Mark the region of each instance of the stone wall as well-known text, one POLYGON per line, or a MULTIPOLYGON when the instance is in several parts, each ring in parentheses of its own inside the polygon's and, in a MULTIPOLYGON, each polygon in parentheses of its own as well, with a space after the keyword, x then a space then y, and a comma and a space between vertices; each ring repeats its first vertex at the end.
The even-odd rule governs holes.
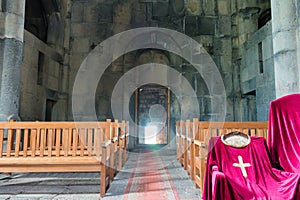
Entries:
MULTIPOLYGON (((82 62, 95 47, 110 36, 132 28, 151 26, 164 27, 184 33, 203 45, 216 64, 223 79, 227 96, 226 121, 238 120, 255 119, 251 113, 256 112, 255 107, 262 110, 268 100, 265 96, 263 102, 258 102, 257 98, 243 95, 259 90, 247 90, 245 84, 251 84, 251 77, 243 78, 241 89, 240 69, 243 59, 247 59, 243 51, 244 44, 257 30, 258 15, 265 9, 270 7, 270 1, 253 1, 242 2, 235 0, 207 1, 203 0, 199 1, 194 0, 178 1, 146 1, 130 0, 122 1, 82 0, 73 0, 62 4, 61 16, 62 22, 51 26, 61 28, 64 24, 64 31, 60 30, 59 33, 64 34, 63 43, 62 38, 53 33, 54 28, 51 28, 49 40, 54 44, 56 39, 58 47, 50 47, 62 57, 61 61, 44 56, 48 61, 46 65, 53 69, 46 73, 47 83, 43 90, 47 89, 48 93, 55 91, 61 94, 63 101, 68 101, 68 103, 60 106, 68 111, 67 119, 72 120, 72 94, 74 81, 78 70, 82 62), (252 106, 253 112, 246 112, 244 106, 252 106), (56 80, 63 76, 62 83, 56 80)), ((111 93, 116 83, 124 73, 137 66, 137 52, 132 52, 121 57, 112 63, 101 78, 96 93, 96 110, 99 120, 113 117, 110 108, 111 93)), ((181 75, 187 79, 195 91, 199 102, 200 120, 213 120, 217 114, 211 107, 211 97, 208 91, 207 86, 200 74, 182 58, 169 54, 170 66, 180 72, 181 75)), ((171 102, 173 113, 174 121, 180 119, 181 115, 176 97, 174 95, 171 102)), ((39 48, 32 42, 33 51, 25 54, 34 54, 32 58, 37 66, 39 48)), ((34 71, 39 68, 29 69, 28 61, 24 61, 24 74, 38 74, 34 71)), ((43 111, 31 118, 43 119, 43 111)), ((47 98, 44 92, 38 91, 39 96, 47 98)), ((32 41, 27 39, 26 49, 32 41)), ((35 110, 45 109, 41 106, 35 110)), ((31 87, 38 88, 41 86, 37 85, 31 87)), ((264 48, 266 42, 262 42, 264 48)), ((31 92, 27 91, 29 97, 31 92)), ((30 115, 29 111, 26 116, 30 115)))
POLYGON ((243 109, 243 113, 242 117, 243 121, 264 121, 268 120, 269 104, 271 100, 275 99, 275 87, 274 64, 273 46, 272 37, 272 23, 268 22, 265 26, 260 29, 251 36, 248 39, 244 44, 242 50, 242 55, 241 74, 240 72, 241 80, 241 89, 244 101, 243 109), (252 101, 253 100, 255 101, 255 105, 251 107, 252 101))
MULTIPOLYGON (((245 53, 243 49, 244 44, 258 29, 258 19, 261 13, 263 13, 266 9, 270 8, 270 0, 260 0, 262 1, 251 0, 247 1, 231 0, 231 8, 232 34, 232 59, 233 81, 231 98, 233 103, 234 121, 241 121, 256 120, 256 105, 260 105, 256 101, 255 92, 248 91, 248 94, 249 95, 243 95, 247 93, 246 91, 242 92, 241 85, 241 72, 242 60, 245 60, 245 57, 249 58, 245 53), (246 106, 250 109, 245 109, 246 106)), ((249 61, 253 63, 255 61, 249 61)), ((256 43, 255 48, 257 49, 256 43)), ((252 42, 248 42, 249 44, 252 42)))
MULTIPOLYGON (((69 62, 69 88, 68 92, 69 96, 69 108, 68 117, 71 121, 73 119, 72 110, 72 95, 73 87, 77 72, 81 64, 88 54, 93 49, 101 42, 112 34, 113 22, 113 1, 108 1, 106 2, 94 0, 87 1, 72 1, 70 9, 70 39, 69 50, 70 48, 69 57, 70 55, 69 62)), ((109 106, 108 101, 104 101, 100 104, 96 105, 97 109, 101 110, 104 115, 108 117, 105 118, 110 118, 109 112, 105 111, 109 106)), ((108 83, 114 79, 108 78, 108 83)), ((108 86, 112 84, 107 84, 108 91, 110 89, 108 86)), ((102 91, 98 94, 102 94, 106 98, 102 91)))
MULTIPOLYGON (((111 35, 132 28, 147 26, 155 26, 169 28, 183 33, 191 37, 204 46, 215 62, 224 80, 227 97, 227 109, 226 120, 234 120, 232 93, 233 93, 233 80, 231 34, 232 34, 231 23, 231 1, 185 1, 185 4, 181 4, 180 1, 144 1, 125 1, 121 3, 113 2, 103 2, 92 0, 90 1, 73 1, 71 16, 70 80, 69 84, 70 86, 69 94, 71 94, 73 83, 78 69, 82 61, 92 49, 92 48, 111 35)), ((100 81, 97 91, 96 100, 96 110, 100 120, 112 116, 110 109, 110 103, 111 93, 115 84, 124 73, 134 67, 137 58, 135 58, 133 53, 125 55, 110 66, 100 81)), ((213 120, 218 113, 214 113, 211 107, 211 98, 206 85, 201 76, 193 67, 182 59, 174 55, 170 55, 170 65, 181 73, 181 75, 187 79, 195 90, 199 102, 200 116, 200 120, 213 120)), ((181 114, 176 105, 176 99, 174 96, 171 103, 173 112, 173 122, 181 118, 181 114)), ((73 117, 69 109, 69 119, 73 117)))
MULTIPOLYGON (((77 0, 51 1, 44 1, 40 4, 50 8, 46 12, 48 27, 44 42, 25 30, 23 43, 23 13, 17 14, 24 4, 14 5, 8 0, 2 0, 1 17, 9 23, 0 23, 1 45, 3 65, 1 69, 7 70, 9 76, 13 76, 13 66, 17 66, 22 61, 22 68, 20 102, 20 109, 17 101, 11 102, 2 98, 3 105, 8 105, 12 108, 19 111, 22 120, 73 120, 72 95, 74 82, 79 68, 84 59, 103 41, 111 36, 130 29, 141 27, 158 27, 171 29, 182 33, 192 38, 201 44, 214 61, 224 82, 226 95, 226 121, 267 121, 269 102, 273 99, 286 93, 294 92, 298 89, 299 75, 298 63, 300 59, 289 59, 291 54, 294 58, 299 54, 297 50, 298 42, 292 45, 294 38, 299 38, 299 20, 295 18, 285 6, 289 6, 294 10, 299 7, 299 1, 288 0, 289 4, 285 4, 278 0, 272 0, 272 13, 279 17, 281 12, 286 16, 267 24, 258 31, 258 24, 259 16, 271 6, 270 0, 210 0, 126 0, 122 1, 112 0, 77 0), (23 47, 23 61, 20 53, 15 53, 7 59, 3 56, 12 51, 20 52, 23 47), (281 57, 290 63, 287 68, 282 67, 281 57), (285 38, 287 34, 292 34, 287 43, 279 38, 285 38), (283 88, 274 86, 285 84, 283 88), (286 69, 290 69, 290 73, 285 73, 286 69), (289 84, 293 86, 290 92, 289 84), (293 79, 288 78, 292 73, 293 79), (53 5, 49 7, 45 2, 53 5)), ((171 94, 171 133, 174 137, 175 121, 184 118, 198 117, 202 121, 213 120, 217 119, 218 114, 212 107, 213 100, 208 88, 215 82, 206 83, 200 73, 185 59, 169 52, 160 52, 152 58, 147 54, 154 49, 144 49, 124 54, 115 60, 106 70, 100 80, 96 90, 95 105, 98 121, 113 117, 111 106, 112 93, 116 84, 125 73, 140 65, 152 61, 167 65, 178 72, 182 79, 186 79, 194 90, 199 104, 200 115, 195 117, 193 111, 189 116, 182 116, 182 111, 185 107, 194 108, 192 104, 179 105, 180 99, 190 99, 185 95, 183 86, 181 95, 171 94)), ((6 93, 2 97, 18 99, 19 95, 18 80, 9 82, 2 80, 0 92, 6 93), (9 83, 15 83, 11 88, 9 83)), ((135 102, 128 105, 123 105, 123 111, 130 108, 130 113, 134 116, 135 102)), ((159 77, 169 78, 171 72, 167 70, 159 73, 159 77)), ((2 114, 9 113, 4 110, 7 106, 1 106, 2 114)), ((125 98, 127 94, 122 94, 119 98, 125 98)), ((142 74, 140 80, 148 74, 142 74)), ((135 100, 133 93, 131 100, 135 100)), ((111 52, 112 58, 116 56, 111 52)))
POLYGON ((52 101, 55 103, 52 109, 52 115, 51 120, 55 121, 58 120, 67 120, 67 103, 63 96, 64 91, 66 91, 64 82, 67 78, 67 69, 63 67, 62 62, 63 56, 54 49, 50 47, 32 34, 25 30, 24 37, 24 48, 22 69, 21 82, 20 111, 20 116, 23 121, 32 120, 38 120, 43 121, 46 119, 47 99, 52 101))
MULTIPOLYGON (((139 0, 113 1, 99 1, 95 0, 83 1, 72 1, 70 24, 71 29, 70 36, 70 65, 69 88, 69 108, 71 107, 71 97, 73 86, 77 71, 85 58, 91 51, 95 47, 112 35, 132 28, 152 26, 166 28, 181 32, 191 37, 198 42, 205 48, 216 64, 224 81, 227 98, 227 107, 226 120, 234 120, 233 103, 232 97, 233 89, 232 49, 231 7, 231 1, 197 1, 193 0, 179 1, 161 1, 151 0, 143 1, 139 0)), ((99 83, 96 94, 96 111, 99 120, 112 117, 111 108, 111 94, 115 85, 120 78, 125 73, 138 65, 137 59, 138 52, 131 52, 119 58, 107 68, 99 83)), ((178 56, 170 54, 169 57, 170 61, 168 65, 177 70, 190 84, 196 92, 199 103, 200 116, 188 116, 191 117, 198 117, 202 120, 214 120, 218 114, 211 108, 212 100, 207 88, 207 84, 214 84, 204 82, 203 77, 196 71, 194 67, 178 56)), ((175 121, 181 119, 180 107, 178 105, 178 99, 172 94, 171 103, 171 127, 174 133, 175 121)), ((69 109, 69 113, 68 118, 72 119, 72 111, 69 109)), ((128 109, 128 105, 124 105, 124 109, 128 109)), ((195 106, 193 105, 183 105, 186 106, 195 106)))
POLYGON ((0 6, 0 121, 19 120, 19 113, 20 85, 20 79, 22 58, 23 42, 24 20, 25 2, 23 1, 16 3, 16 1, 2 0, 0 6))

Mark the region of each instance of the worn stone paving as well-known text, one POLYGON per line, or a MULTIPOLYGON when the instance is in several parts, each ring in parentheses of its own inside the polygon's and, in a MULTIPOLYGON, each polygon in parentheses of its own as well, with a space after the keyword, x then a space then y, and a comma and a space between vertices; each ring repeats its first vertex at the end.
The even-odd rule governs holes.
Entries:
MULTIPOLYGON (((96 199, 113 200, 119 200, 123 198, 127 186, 128 189, 128 182, 136 165, 136 159, 138 152, 130 152, 128 160, 123 168, 114 179, 104 198, 100 198, 99 192, 100 190, 100 177, 98 173, 13 173, 11 177, 7 177, 3 174, 0 174, 0 200, 4 199, 15 200, 50 200, 87 199, 92 200, 96 199)), ((167 149, 157 151, 169 173, 169 178, 178 194, 180 199, 187 200, 192 200, 201 199, 200 190, 194 187, 194 183, 190 180, 186 172, 176 160, 176 154, 175 150, 167 149)))

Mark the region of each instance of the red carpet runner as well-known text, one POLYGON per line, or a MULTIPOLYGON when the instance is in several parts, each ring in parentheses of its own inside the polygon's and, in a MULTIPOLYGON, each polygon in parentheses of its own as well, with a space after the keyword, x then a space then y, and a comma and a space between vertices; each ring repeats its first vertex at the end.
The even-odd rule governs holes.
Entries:
POLYGON ((179 200, 179 196, 171 177, 169 171, 167 167, 165 167, 164 163, 160 156, 149 150, 144 150, 143 153, 137 154, 136 159, 135 167, 132 172, 123 197, 122 200, 179 200))

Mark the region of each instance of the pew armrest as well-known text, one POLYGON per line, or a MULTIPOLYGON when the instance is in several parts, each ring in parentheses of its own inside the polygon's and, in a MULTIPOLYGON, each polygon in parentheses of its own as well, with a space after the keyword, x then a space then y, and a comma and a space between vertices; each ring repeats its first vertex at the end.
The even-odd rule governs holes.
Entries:
POLYGON ((194 140, 194 144, 202 148, 206 148, 206 144, 202 141, 198 140, 194 140))
POLYGON ((222 199, 226 194, 227 183, 226 178, 223 172, 219 171, 218 167, 215 165, 213 166, 212 167, 212 199, 222 199))

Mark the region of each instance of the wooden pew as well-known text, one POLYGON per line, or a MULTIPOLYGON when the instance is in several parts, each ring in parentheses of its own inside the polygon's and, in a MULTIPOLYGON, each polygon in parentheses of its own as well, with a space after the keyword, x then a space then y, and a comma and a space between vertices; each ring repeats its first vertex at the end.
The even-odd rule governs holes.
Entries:
MULTIPOLYGON (((15 172, 100 172, 100 195, 103 197, 116 172, 116 167, 121 165, 115 162, 115 155, 120 155, 118 151, 124 147, 118 144, 120 134, 118 129, 113 128, 120 125, 117 121, 113 122, 108 120, 105 122, 17 122, 0 122, 0 172, 6 173, 15 172), (6 142, 6 148, 4 148, 4 142, 6 142)), ((117 159, 123 163, 122 156, 117 159)))
POLYGON ((120 147, 119 157, 122 159, 119 159, 119 163, 118 170, 122 170, 121 169, 124 165, 127 160, 127 148, 129 137, 129 125, 128 121, 121 121, 123 122, 119 123, 119 131, 120 129, 119 136, 118 144, 120 147))
POLYGON ((191 179, 194 180, 194 160, 193 158, 195 147, 193 144, 194 140, 193 135, 192 137, 193 129, 192 131, 193 123, 189 121, 191 120, 186 120, 186 122, 182 121, 178 121, 176 124, 176 128, 177 148, 177 159, 182 165, 187 172, 191 179))
POLYGON ((182 119, 181 121, 177 121, 176 124, 176 136, 177 152, 177 159, 182 166, 183 166, 184 156, 183 157, 184 151, 184 137, 185 139, 184 133, 184 129, 183 131, 184 126, 184 122, 182 119))
POLYGON ((192 123, 189 120, 177 122, 176 131, 178 128, 177 135, 177 156, 178 160, 184 167, 197 187, 203 188, 205 170, 206 168, 206 156, 208 152, 208 142, 211 136, 220 136, 233 131, 239 131, 247 134, 250 136, 261 136, 267 139, 268 122, 203 122, 199 122, 198 119, 193 119, 192 123), (193 169, 193 171, 189 170, 193 169))

